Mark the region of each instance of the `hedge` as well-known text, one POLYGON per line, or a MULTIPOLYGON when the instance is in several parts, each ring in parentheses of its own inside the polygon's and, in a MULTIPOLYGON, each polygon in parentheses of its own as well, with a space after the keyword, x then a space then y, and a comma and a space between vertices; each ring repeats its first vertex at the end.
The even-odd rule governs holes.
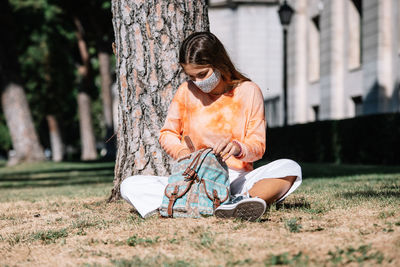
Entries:
POLYGON ((281 158, 289 158, 301 162, 316 162, 362 164, 400 164, 400 113, 391 114, 393 113, 364 116, 342 120, 333 120, 294 125, 285 127, 267 128, 267 145, 266 152, 264 156, 267 160, 273 160, 281 158))
POLYGON ((0 121, 0 155, 7 155, 7 152, 12 146, 11 140, 7 126, 0 121))

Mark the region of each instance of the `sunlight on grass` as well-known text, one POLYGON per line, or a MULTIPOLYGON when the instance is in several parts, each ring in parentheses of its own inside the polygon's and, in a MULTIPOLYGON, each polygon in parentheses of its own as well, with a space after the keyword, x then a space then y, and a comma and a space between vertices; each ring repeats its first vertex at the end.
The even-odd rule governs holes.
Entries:
POLYGON ((58 198, 62 196, 71 198, 80 197, 105 196, 111 191, 114 172, 114 162, 102 162, 84 163, 80 162, 74 163, 62 163, 44 162, 42 163, 34 163, 26 164, 10 167, 0 168, 0 202, 14 201, 17 200, 36 201, 49 198, 58 198))
POLYGON ((212 217, 199 220, 193 219, 160 219, 157 215, 144 220, 123 200, 107 204, 106 200, 112 187, 113 173, 113 163, 102 162, 82 163, 46 163, 30 164, 13 167, 0 167, 0 250, 5 253, 1 265, 57 265, 60 261, 79 266, 274 266, 278 265, 295 266, 328 266, 354 264, 371 266, 376 264, 395 265, 400 264, 400 180, 400 171, 395 167, 382 167, 382 173, 377 166, 346 166, 327 164, 303 164, 304 180, 302 186, 282 203, 271 205, 265 215, 256 222, 217 219, 212 217))

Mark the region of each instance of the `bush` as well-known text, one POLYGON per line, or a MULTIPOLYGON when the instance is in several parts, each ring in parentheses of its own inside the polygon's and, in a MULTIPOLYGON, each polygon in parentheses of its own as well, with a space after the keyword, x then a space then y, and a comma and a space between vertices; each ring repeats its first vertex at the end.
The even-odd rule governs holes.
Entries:
POLYGON ((1 121, 0 122, 0 155, 7 155, 7 151, 11 149, 12 147, 11 139, 9 133, 8 129, 6 124, 1 121))
POLYGON ((380 114, 378 115, 362 116, 350 119, 340 120, 323 121, 284 127, 271 128, 267 130, 267 149, 264 157, 268 160, 273 160, 281 158, 289 158, 301 162, 355 163, 368 164, 400 164, 400 156, 396 155, 396 151, 400 146, 400 114, 380 114))

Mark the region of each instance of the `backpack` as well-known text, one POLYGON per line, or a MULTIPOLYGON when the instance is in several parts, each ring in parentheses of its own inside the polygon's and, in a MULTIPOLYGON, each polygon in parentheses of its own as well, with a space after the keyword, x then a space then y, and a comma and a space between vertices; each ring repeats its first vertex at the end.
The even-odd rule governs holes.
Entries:
POLYGON ((168 184, 165 189, 162 203, 160 209, 161 216, 166 217, 183 217, 198 218, 204 216, 210 216, 214 214, 214 210, 220 205, 228 201, 230 194, 229 190, 230 186, 229 180, 228 169, 227 165, 214 155, 211 148, 205 148, 192 153, 178 161, 173 168, 173 173, 168 179, 168 184))

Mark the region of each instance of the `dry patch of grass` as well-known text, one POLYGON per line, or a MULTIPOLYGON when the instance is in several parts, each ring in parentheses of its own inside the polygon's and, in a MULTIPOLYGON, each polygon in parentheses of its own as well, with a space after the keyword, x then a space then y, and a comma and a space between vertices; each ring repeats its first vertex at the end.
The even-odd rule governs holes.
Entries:
POLYGON ((106 198, 111 186, 110 182, 76 186, 66 185, 61 187, 0 189, 0 265, 35 266, 208 266, 268 266, 279 265, 300 266, 373 265, 400 266, 400 197, 398 174, 368 174, 360 176, 306 179, 301 187, 282 204, 271 206, 269 211, 257 222, 211 218, 195 219, 161 219, 155 216, 146 220, 142 219, 123 201, 107 204, 106 198), (23 197, 28 191, 32 191, 28 198, 23 197))
MULTIPOLYGON (((381 263, 387 265, 399 263, 400 239, 400 227, 396 216, 382 218, 381 212, 361 207, 346 209, 338 208, 317 216, 298 210, 277 210, 273 208, 258 222, 253 223, 235 220, 222 220, 214 218, 207 218, 199 220, 189 219, 161 219, 154 217, 144 221, 135 213, 131 213, 129 205, 121 201, 116 203, 106 204, 104 198, 90 198, 81 200, 62 200, 60 206, 51 201, 5 203, 0 206, 2 215, 0 237, 1 264, 20 265, 39 265, 43 266, 96 264, 124 266, 137 265, 149 265, 167 263, 174 266, 191 264, 199 266, 208 265, 247 265, 262 266, 272 264, 311 265, 366 262, 372 264, 381 263)), ((286 202, 293 203, 297 200, 293 197, 286 202)), ((386 212, 391 214, 392 210, 386 212)))

